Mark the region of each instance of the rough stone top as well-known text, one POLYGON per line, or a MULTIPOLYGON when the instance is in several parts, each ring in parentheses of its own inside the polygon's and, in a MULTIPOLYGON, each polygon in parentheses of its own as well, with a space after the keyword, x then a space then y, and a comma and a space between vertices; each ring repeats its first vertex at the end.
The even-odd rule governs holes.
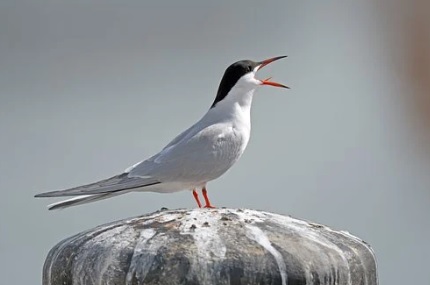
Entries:
POLYGON ((194 209, 192 210, 165 210, 100 226, 62 241, 51 250, 45 262, 43 284, 226 284, 377 284, 376 266, 374 254, 369 245, 345 231, 336 231, 322 225, 272 213, 245 209, 194 209))

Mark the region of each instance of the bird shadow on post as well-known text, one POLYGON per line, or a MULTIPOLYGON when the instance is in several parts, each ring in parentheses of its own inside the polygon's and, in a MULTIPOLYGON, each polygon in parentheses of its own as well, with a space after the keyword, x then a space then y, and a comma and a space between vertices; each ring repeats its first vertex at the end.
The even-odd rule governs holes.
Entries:
POLYGON ((370 246, 358 238, 344 231, 335 231, 325 226, 272 213, 245 209, 195 209, 191 210, 163 210, 150 214, 106 224, 65 239, 52 248, 46 259, 43 270, 43 285, 110 284, 122 285, 153 284, 163 285, 172 284, 245 284, 249 285, 258 284, 340 284, 357 284, 378 285, 375 256, 370 246))

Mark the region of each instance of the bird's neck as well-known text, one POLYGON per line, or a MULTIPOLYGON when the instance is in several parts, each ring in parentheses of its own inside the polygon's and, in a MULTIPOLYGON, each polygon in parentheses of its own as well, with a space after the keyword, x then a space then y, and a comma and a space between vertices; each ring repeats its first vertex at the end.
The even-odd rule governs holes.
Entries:
POLYGON ((238 87, 239 88, 233 88, 226 97, 208 111, 216 116, 214 117, 223 118, 229 120, 240 120, 247 124, 250 124, 250 113, 252 102, 253 96, 255 89, 246 89, 238 87))

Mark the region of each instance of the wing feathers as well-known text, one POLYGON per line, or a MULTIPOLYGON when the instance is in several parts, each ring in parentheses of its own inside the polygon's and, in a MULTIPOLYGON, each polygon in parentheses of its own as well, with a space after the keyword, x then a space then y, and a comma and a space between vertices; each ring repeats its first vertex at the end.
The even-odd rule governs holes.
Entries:
POLYGON ((48 205, 48 209, 51 210, 55 210, 62 209, 70 207, 84 204, 104 199, 111 198, 111 197, 127 193, 129 191, 125 191, 121 192, 111 193, 107 193, 92 195, 85 195, 77 196, 67 200, 65 200, 48 205))
POLYGON ((47 192, 35 195, 35 197, 49 197, 68 196, 91 195, 98 194, 111 193, 143 187, 159 184, 162 183, 152 178, 130 177, 129 178, 127 172, 110 178, 86 185, 64 190, 47 192))

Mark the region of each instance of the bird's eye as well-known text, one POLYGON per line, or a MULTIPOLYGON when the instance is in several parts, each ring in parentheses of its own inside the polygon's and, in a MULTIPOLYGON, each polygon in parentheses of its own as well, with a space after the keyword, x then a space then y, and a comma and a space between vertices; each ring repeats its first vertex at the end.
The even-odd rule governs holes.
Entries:
POLYGON ((252 67, 250 66, 248 66, 247 69, 248 72, 251 72, 252 71, 252 67))

